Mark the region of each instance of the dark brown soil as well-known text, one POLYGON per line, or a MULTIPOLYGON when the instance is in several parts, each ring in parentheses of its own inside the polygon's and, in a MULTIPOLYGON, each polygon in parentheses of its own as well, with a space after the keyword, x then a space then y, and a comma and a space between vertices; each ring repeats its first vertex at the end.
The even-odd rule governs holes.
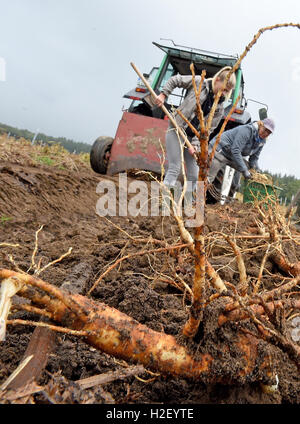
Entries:
MULTIPOLYGON (((18 243, 19 247, 0 247, 1 268, 15 269, 8 255, 13 255, 14 263, 25 272, 30 266, 35 243, 35 234, 42 224, 43 228, 39 233, 36 260, 42 260, 41 267, 58 258, 71 247, 73 253, 41 274, 42 279, 59 287, 64 284, 73 291, 85 294, 110 263, 121 255, 157 247, 151 243, 135 243, 123 232, 95 213, 95 207, 99 196, 96 192, 96 186, 101 179, 105 178, 118 183, 118 177, 101 177, 85 168, 72 171, 55 169, 45 166, 29 166, 6 162, 0 165, 0 243, 18 243)), ((154 375, 149 372, 86 390, 81 390, 75 381, 83 378, 126 368, 128 364, 92 348, 79 337, 56 334, 56 347, 50 355, 46 366, 37 383, 46 387, 44 391, 31 396, 30 401, 38 404, 51 403, 112 403, 213 404, 217 403, 256 404, 295 404, 300 402, 300 386, 298 370, 287 354, 279 348, 261 341, 261 349, 269 349, 279 381, 279 390, 274 394, 264 394, 255 376, 248 380, 235 379, 237 370, 242 366, 237 353, 233 349, 219 360, 215 373, 221 372, 231 384, 213 384, 206 379, 200 382, 195 382, 163 375, 154 375)), ((189 302, 182 292, 159 279, 159 275, 174 278, 174 271, 183 278, 187 284, 192 285, 193 263, 186 251, 180 257, 164 252, 158 255, 151 254, 133 258, 110 272, 92 293, 93 298, 116 308, 155 330, 181 338, 181 330, 187 318, 189 302)), ((213 205, 207 207, 205 233, 220 231, 230 234, 248 235, 250 226, 257 235, 255 219, 256 213, 252 206, 235 203, 228 206, 213 205)), ((179 236, 176 224, 170 218, 124 217, 113 217, 111 221, 133 237, 162 239, 174 243, 179 236)), ((0 356, 0 385, 4 383, 20 362, 31 338, 34 327, 8 325, 6 341, 1 343, 0 356)), ((189 345, 190 350, 220 352, 220 346, 226 344, 230 346, 236 335, 238 324, 227 324, 220 330, 214 321, 218 303, 206 309, 202 336, 189 345)), ((208 244, 207 251, 211 264, 216 268, 223 279, 234 284, 238 282, 237 266, 231 251, 224 242, 218 241, 208 244)), ((252 249, 245 252, 245 263, 249 277, 257 277, 265 249, 261 240, 241 240, 242 247, 252 249)), ((267 262, 263 281, 264 289, 270 289, 283 280, 282 276, 271 262, 267 262)), ((286 242, 285 249, 292 263, 299 259, 299 249, 286 242)), ((18 311, 9 316, 39 321, 39 317, 18 311)), ((249 323, 244 323, 245 328, 256 329, 249 323)))

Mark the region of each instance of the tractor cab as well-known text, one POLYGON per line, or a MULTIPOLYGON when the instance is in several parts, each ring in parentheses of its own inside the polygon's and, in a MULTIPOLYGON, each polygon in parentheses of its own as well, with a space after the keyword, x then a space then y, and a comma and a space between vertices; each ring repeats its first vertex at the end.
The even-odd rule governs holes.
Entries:
MULTIPOLYGON (((211 78, 222 68, 226 66, 233 66, 238 58, 237 56, 231 56, 188 47, 174 45, 170 47, 153 42, 153 44, 162 50, 165 54, 160 67, 154 67, 149 73, 144 75, 155 92, 159 94, 169 78, 176 74, 187 75, 191 74, 190 65, 193 61, 196 74, 201 75, 203 68, 206 72, 206 78, 211 78)), ((153 103, 151 96, 141 80, 139 79, 135 88, 126 93, 124 97, 133 100, 129 107, 128 112, 164 119, 165 116, 163 111, 153 103)), ((234 126, 247 123, 251 121, 250 115, 246 110, 246 103, 244 95, 244 81, 242 71, 240 68, 236 73, 237 81, 236 86, 230 98, 225 106, 225 118, 239 94, 240 100, 235 110, 230 119, 227 129, 234 127, 234 126)), ((176 89, 168 98, 165 106, 169 109, 178 107, 183 100, 186 94, 186 89, 176 89)))

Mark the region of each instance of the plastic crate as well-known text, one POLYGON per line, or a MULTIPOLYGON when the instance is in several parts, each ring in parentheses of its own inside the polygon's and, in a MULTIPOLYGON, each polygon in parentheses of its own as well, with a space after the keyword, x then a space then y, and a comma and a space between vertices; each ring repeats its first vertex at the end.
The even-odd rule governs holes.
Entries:
MULTIPOLYGON (((246 185, 244 189, 243 198, 243 202, 246 203, 252 203, 256 200, 262 200, 270 196, 272 200, 275 200, 277 195, 281 189, 281 188, 267 184, 264 184, 252 181, 249 181, 246 185)), ((270 201, 269 199, 268 204, 270 201)))

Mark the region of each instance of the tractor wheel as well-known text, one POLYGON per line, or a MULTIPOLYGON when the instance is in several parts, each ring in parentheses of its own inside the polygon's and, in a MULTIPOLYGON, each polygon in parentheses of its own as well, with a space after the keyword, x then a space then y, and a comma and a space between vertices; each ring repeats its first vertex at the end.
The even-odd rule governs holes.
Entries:
POLYGON ((111 148, 113 141, 113 137, 105 137, 101 136, 96 139, 93 145, 90 154, 90 161, 91 167, 94 172, 101 174, 106 174, 109 158, 111 148))

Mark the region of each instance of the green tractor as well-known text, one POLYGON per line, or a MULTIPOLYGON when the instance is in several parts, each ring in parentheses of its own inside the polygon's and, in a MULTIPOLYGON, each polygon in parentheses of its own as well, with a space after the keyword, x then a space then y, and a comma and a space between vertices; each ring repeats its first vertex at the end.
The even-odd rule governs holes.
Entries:
MULTIPOLYGON (((112 175, 128 170, 134 169, 150 171, 157 174, 161 174, 161 161, 165 140, 165 133, 168 127, 168 119, 163 110, 155 105, 148 90, 139 78, 136 86, 122 97, 132 100, 130 106, 123 113, 114 138, 106 137, 99 137, 94 143, 91 150, 90 160, 92 169, 97 173, 112 175)), ((168 46, 153 42, 154 45, 163 51, 164 56, 159 67, 153 67, 150 72, 144 75, 155 92, 159 94, 167 80, 178 73, 184 75, 191 74, 190 67, 191 62, 195 63, 195 74, 200 74, 204 68, 208 79, 225 66, 234 66, 238 57, 184 46, 177 45, 173 42, 168 46)), ((238 103, 228 122, 226 129, 230 129, 236 126, 251 123, 251 116, 247 110, 247 102, 244 95, 244 80, 242 71, 240 67, 236 72, 236 85, 231 97, 225 104, 224 115, 219 125, 211 135, 211 139, 218 133, 224 120, 239 95, 240 97, 238 103)), ((234 196, 236 187, 232 184, 235 171, 228 167, 227 169, 221 170, 213 184, 214 188, 211 192, 211 197, 216 201, 234 196)), ((186 89, 176 89, 168 98, 165 105, 168 110, 178 107, 186 95, 186 89)), ((260 119, 265 118, 267 109, 260 109, 260 119)), ((167 160, 164 165, 166 170, 168 165, 167 160)))

